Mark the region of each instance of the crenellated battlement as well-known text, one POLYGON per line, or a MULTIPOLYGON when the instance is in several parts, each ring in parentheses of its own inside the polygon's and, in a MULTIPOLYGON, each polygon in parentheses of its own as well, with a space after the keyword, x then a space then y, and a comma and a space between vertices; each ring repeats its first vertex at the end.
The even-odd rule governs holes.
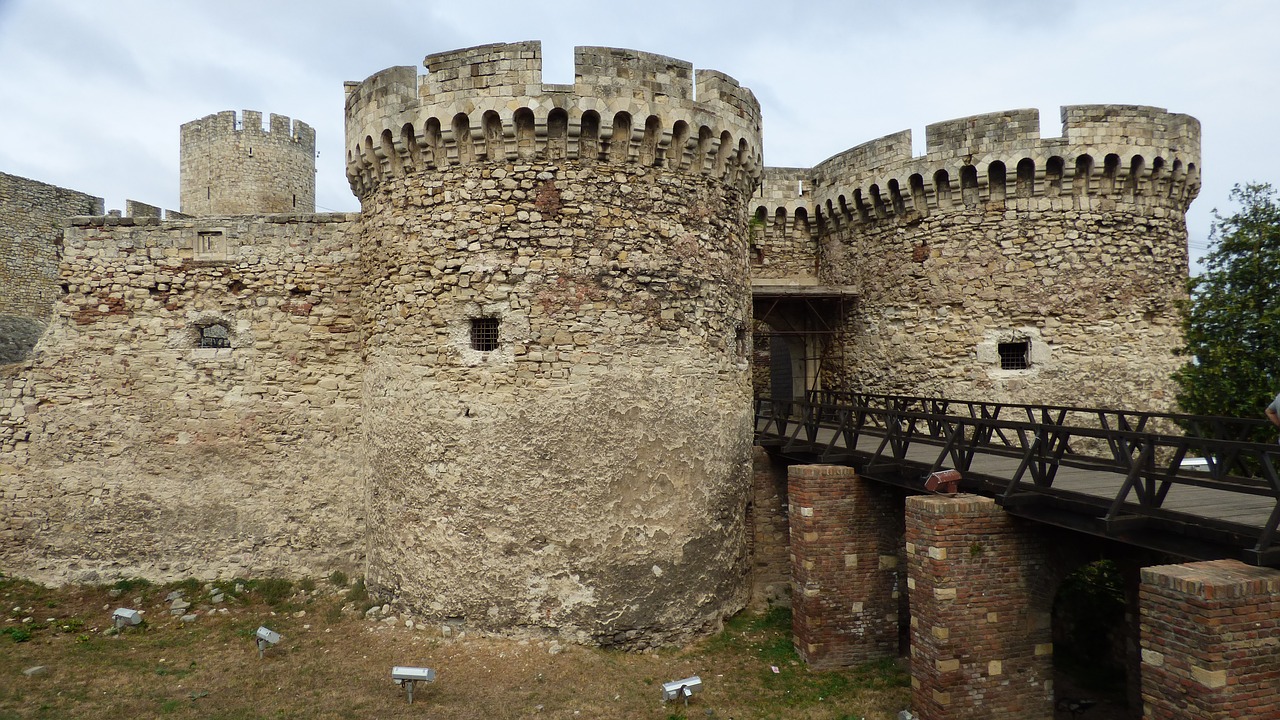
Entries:
POLYGON ((412 67, 393 67, 346 86, 347 176, 356 195, 364 198, 385 178, 416 171, 479 162, 576 160, 591 163, 631 163, 713 176, 749 192, 758 183, 762 170, 760 108, 752 92, 721 72, 695 69, 686 61, 625 49, 589 47, 575 48, 575 84, 543 84, 541 46, 537 41, 482 46, 426 56, 427 75, 418 77, 412 67))
POLYGON ((287 116, 269 113, 269 128, 264 128, 262 124, 262 115, 261 111, 243 110, 239 115, 234 111, 223 111, 183 124, 180 131, 184 143, 190 139, 194 140, 201 136, 223 136, 228 135, 253 136, 272 139, 278 141, 283 140, 315 149, 315 131, 311 126, 300 120, 293 121, 287 116))
POLYGON ((315 131, 309 124, 281 115, 269 114, 269 127, 263 128, 261 111, 243 110, 240 121, 234 111, 223 111, 181 125, 181 156, 180 195, 182 212, 191 215, 230 215, 264 213, 312 213, 315 206, 315 131))
POLYGON ((875 222, 893 217, 927 214, 956 207, 995 203, 1015 209, 1046 201, 1053 207, 1087 209, 1108 202, 1165 207, 1183 212, 1199 190, 1200 126, 1195 118, 1153 107, 1121 105, 1086 105, 1062 107, 1062 137, 1040 138, 1038 110, 1024 109, 960 118, 930 125, 926 129, 926 155, 913 157, 911 131, 902 131, 856 146, 821 163, 811 172, 815 216, 839 224, 875 222))

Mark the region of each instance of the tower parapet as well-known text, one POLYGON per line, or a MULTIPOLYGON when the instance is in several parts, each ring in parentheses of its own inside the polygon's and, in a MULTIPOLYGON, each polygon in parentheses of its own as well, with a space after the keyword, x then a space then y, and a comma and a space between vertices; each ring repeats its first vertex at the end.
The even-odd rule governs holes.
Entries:
POLYGON ((1062 107, 1063 136, 1040 138, 1038 110, 1024 109, 960 118, 929 125, 926 129, 926 155, 913 158, 911 131, 895 133, 852 148, 817 165, 812 175, 818 216, 837 225, 875 222, 892 217, 927 215, 940 209, 996 202, 1015 210, 1042 206, 1046 200, 1053 209, 1099 209, 1115 202, 1146 207, 1163 206, 1183 213, 1199 189, 1200 124, 1195 118, 1154 107, 1123 105, 1083 105, 1062 107))
POLYGON ((690 63, 659 55, 615 48, 576 47, 574 85, 543 84, 540 42, 488 45, 430 55, 423 61, 429 72, 420 79, 411 67, 394 67, 346 86, 347 173, 354 193, 363 199, 386 177, 429 168, 442 168, 482 161, 578 160, 583 162, 633 164, 713 176, 746 191, 755 186, 761 175, 760 108, 753 94, 726 74, 710 70, 693 70, 690 63))
POLYGON ((281 115, 269 114, 269 129, 263 129, 261 112, 244 110, 242 124, 234 111, 219 112, 181 126, 180 197, 182 213, 195 216, 281 213, 315 213, 315 132, 308 124, 281 115))

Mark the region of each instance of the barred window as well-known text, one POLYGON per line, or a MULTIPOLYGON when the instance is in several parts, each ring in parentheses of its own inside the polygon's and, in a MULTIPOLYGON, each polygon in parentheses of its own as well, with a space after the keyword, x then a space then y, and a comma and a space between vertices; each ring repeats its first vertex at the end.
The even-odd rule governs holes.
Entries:
POLYGON ((224 325, 215 323, 200 328, 199 348, 230 348, 230 342, 228 328, 224 325))
POLYGON ((483 351, 493 351, 498 348, 499 340, 499 320, 495 318, 472 318, 470 332, 470 344, 473 349, 483 351))
POLYGON ((1001 370, 1022 370, 1030 368, 1030 341, 1026 339, 1012 342, 1003 342, 998 344, 998 352, 1001 370))

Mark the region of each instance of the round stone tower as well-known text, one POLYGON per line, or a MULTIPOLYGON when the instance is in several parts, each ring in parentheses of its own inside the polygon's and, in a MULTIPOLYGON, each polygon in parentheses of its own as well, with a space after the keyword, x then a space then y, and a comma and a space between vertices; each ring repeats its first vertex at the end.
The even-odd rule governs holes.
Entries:
POLYGON ((346 88, 348 177, 362 204, 362 261, 365 271, 365 393, 370 586, 425 616, 491 630, 532 629, 591 643, 637 648, 708 631, 746 602, 745 521, 752 429, 748 347, 751 304, 746 201, 760 174, 760 114, 755 97, 729 77, 674 59, 614 48, 577 48, 575 85, 542 84, 540 44, 532 42, 479 47, 427 56, 422 79, 411 66, 391 68, 346 88))
MULTIPOLYGON (((1184 298, 1188 263, 1185 212, 1199 189, 1200 124, 1192 117, 1142 105, 1064 106, 1062 137, 1042 138, 1037 110, 1018 110, 957 119, 927 126, 926 154, 914 158, 909 130, 859 145, 816 166, 810 178, 823 282, 854 287, 860 303, 845 332, 840 378, 828 378, 828 387, 994 401, 1173 409, 1174 386, 1169 376, 1183 361, 1175 353, 1181 342, 1178 302, 1184 298)), ((755 210, 764 218, 773 210, 763 206, 755 210)))
POLYGON ((181 125, 180 174, 180 201, 182 213, 199 216, 281 213, 315 213, 315 132, 303 121, 291 122, 289 117, 270 114, 270 130, 263 130, 261 112, 245 110, 241 125, 232 111, 224 111, 181 125))

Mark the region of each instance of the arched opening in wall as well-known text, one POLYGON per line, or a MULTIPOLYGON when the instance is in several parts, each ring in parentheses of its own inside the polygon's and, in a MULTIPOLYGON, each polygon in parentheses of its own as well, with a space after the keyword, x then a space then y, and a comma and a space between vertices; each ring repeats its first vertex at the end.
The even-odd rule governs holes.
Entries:
POLYGON ((1104 166, 1101 185, 1101 190, 1104 195, 1109 196, 1115 192, 1116 180, 1118 174, 1120 163, 1120 157, 1116 154, 1112 153, 1105 156, 1104 161, 1104 166))
POLYGON ((837 197, 837 202, 842 220, 846 222, 852 222, 852 212, 849 207, 845 195, 842 194, 837 197))
POLYGON ((676 170, 686 168, 686 158, 689 135, 689 124, 683 120, 679 120, 674 125, 672 131, 672 137, 666 153, 666 166, 676 170))
POLYGON ((384 176, 382 165, 374 148, 373 140, 371 136, 367 136, 364 140, 364 149, 362 160, 372 179, 376 181, 381 180, 384 176))
POLYGON ((871 196, 872 204, 875 215, 878 219, 883 219, 888 217, 888 212, 879 188, 878 184, 872 184, 869 188, 869 192, 871 196))
POLYGON ((1187 163, 1187 181, 1183 195, 1184 198, 1194 195, 1199 190, 1200 182, 1199 172, 1195 163, 1187 163))
POLYGON ((775 232, 777 233, 779 237, 785 237, 787 232, 787 213, 785 207, 778 207, 775 212, 774 221, 775 232))
POLYGON ((926 195, 924 180, 921 174, 917 173, 909 176, 909 186, 914 209, 923 216, 928 216, 928 203, 926 195))
POLYGON ((901 192, 899 184, 896 179, 889 179, 888 186, 892 209, 895 215, 902 216, 906 214, 905 201, 901 192))
POLYGON ((381 155, 380 159, 385 169, 384 176, 399 176, 403 175, 403 170, 399 154, 394 145, 394 140, 390 129, 386 129, 381 133, 380 144, 381 155))
POLYGON ((610 162, 617 163, 626 163, 630 156, 632 128, 632 119, 629 113, 623 111, 615 114, 608 143, 607 154, 610 162))
POLYGON ((1085 154, 1077 157, 1075 165, 1075 171, 1073 179, 1073 190, 1076 195, 1088 195, 1091 188, 1091 178, 1094 164, 1091 155, 1085 154))
POLYGON ((1062 157, 1058 156, 1051 156, 1046 163, 1046 173, 1045 177, 1046 185, 1046 195, 1049 197, 1056 197, 1061 193, 1063 180, 1064 168, 1064 161, 1062 157))
POLYGON ((962 203, 967 207, 974 207, 978 205, 980 200, 978 182, 977 167, 967 164, 961 167, 960 174, 960 179, 962 194, 962 203))
POLYGON ((433 117, 427 119, 424 125, 423 136, 423 144, 428 166, 439 167, 445 166, 446 162, 441 153, 442 144, 440 119, 433 117))
POLYGON ((548 113, 547 122, 546 157, 550 160, 561 160, 567 157, 567 144, 568 112, 562 108, 554 108, 548 113))
POLYGON ((839 213, 835 212, 832 201, 829 198, 826 202, 826 216, 831 218, 832 226, 838 231, 842 225, 842 219, 839 213))
POLYGON ((743 174, 747 172, 747 168, 751 162, 751 151, 744 137, 738 141, 736 151, 731 159, 732 163, 729 180, 733 183, 737 183, 743 174))
POLYGON ((639 153, 640 164, 644 166, 653 166, 658 165, 658 146, 662 131, 660 118, 651 114, 646 120, 644 132, 639 153))
POLYGON ((940 209, 949 209, 951 206, 951 185, 948 172, 944 169, 940 169, 934 173, 933 178, 937 203, 940 209))
POLYGON ((804 208, 797 208, 794 214, 795 220, 794 226, 795 231, 799 232, 805 235, 809 234, 811 229, 807 210, 804 208))
POLYGON ((696 157, 691 165, 691 169, 700 174, 706 173, 712 159, 711 154, 712 148, 714 143, 712 130, 707 126, 700 126, 696 152, 696 157))
POLYGON ((416 171, 423 168, 420 149, 412 123, 405 123, 401 130, 401 146, 406 149, 405 168, 406 172, 416 171))
POLYGON ((768 214, 766 206, 760 205, 756 209, 749 223, 751 261, 752 265, 758 267, 764 265, 764 246, 766 239, 768 214))
POLYGON ((527 160, 535 158, 537 154, 535 124, 535 118, 533 112, 528 108, 518 108, 513 115, 513 121, 515 126, 516 146, 516 151, 518 159, 527 160))
POLYGON ((1185 173, 1181 159, 1175 159, 1172 165, 1172 169, 1170 183, 1170 195, 1174 197, 1179 197, 1183 189, 1183 184, 1185 180, 1185 173))
POLYGON ((861 189, 854 189, 853 194, 854 204, 858 214, 859 218, 862 222, 870 222, 872 218, 870 210, 864 200, 861 189))
POLYGON ((491 161, 500 161, 506 158, 504 143, 502 121, 497 112, 491 110, 485 112, 482 116, 482 123, 485 145, 485 158, 491 161))
POLYGON ((595 110, 589 110, 583 113, 581 120, 581 127, 579 139, 579 159, 584 162, 594 162, 600 158, 600 116, 595 110))
POLYGON ((713 172, 713 177, 725 179, 730 157, 733 151, 734 145, 732 137, 728 131, 724 131, 721 135, 716 154, 713 172))
POLYGON ((1145 159, 1140 155, 1135 155, 1131 160, 1128 175, 1126 179, 1126 194, 1133 194, 1135 197, 1144 194, 1144 183, 1143 176, 1145 172, 1145 159))
POLYGON ((1016 170, 1017 174, 1016 183, 1016 196, 1020 198, 1028 198, 1033 196, 1035 192, 1035 177, 1036 171, 1034 161, 1029 158, 1025 158, 1019 161, 1016 170))
POLYGON ((456 151, 456 163, 468 163, 474 160, 474 148, 470 128, 470 120, 466 113, 459 113, 454 116, 451 127, 456 151))
POLYGON ((1128 604, 1124 576, 1115 561, 1103 559, 1085 564, 1069 574, 1059 585, 1052 604, 1052 634, 1056 705, 1063 717, 1097 716, 1124 717, 1127 698, 1126 642, 1130 630, 1125 618, 1128 604), (1084 712, 1095 706, 1100 706, 1089 715, 1084 712))
POLYGON ((1151 194, 1158 197, 1164 195, 1167 190, 1166 185, 1165 161, 1163 157, 1157 156, 1152 162, 1149 185, 1151 194))
POLYGON ((1002 203, 1006 200, 1007 184, 1007 170, 1005 164, 1001 161, 992 161, 988 166, 988 183, 990 202, 995 203, 1002 203))

